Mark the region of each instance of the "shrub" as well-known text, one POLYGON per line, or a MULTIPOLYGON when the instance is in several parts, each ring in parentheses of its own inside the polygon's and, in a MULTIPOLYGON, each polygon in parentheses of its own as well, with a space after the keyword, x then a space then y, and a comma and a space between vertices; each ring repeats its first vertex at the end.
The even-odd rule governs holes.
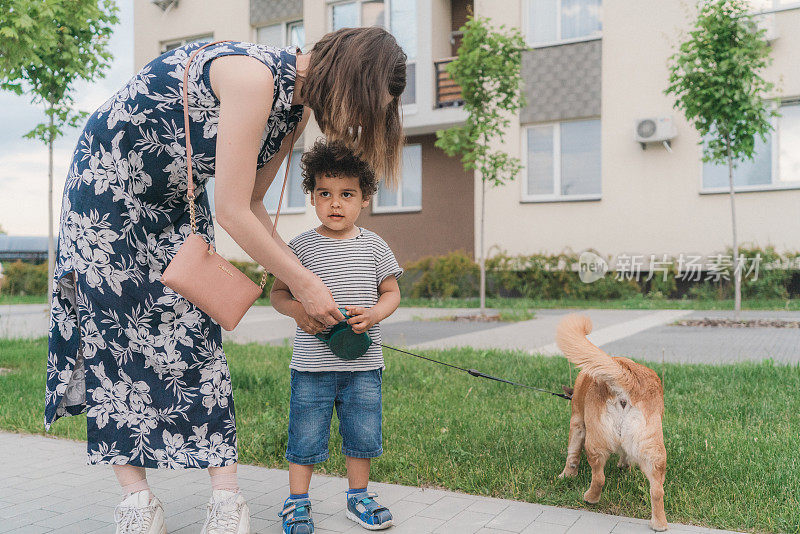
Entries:
POLYGON ((2 291, 3 294, 12 295, 39 295, 46 294, 48 285, 47 281, 48 275, 48 267, 47 263, 35 264, 24 262, 18 260, 12 263, 4 263, 3 270, 4 277, 2 291))

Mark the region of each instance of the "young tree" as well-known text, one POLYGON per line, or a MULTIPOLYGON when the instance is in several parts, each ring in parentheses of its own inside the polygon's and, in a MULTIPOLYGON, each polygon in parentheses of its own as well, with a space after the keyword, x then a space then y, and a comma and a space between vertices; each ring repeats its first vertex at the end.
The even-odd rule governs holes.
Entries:
POLYGON ((761 72, 771 61, 769 44, 764 37, 765 29, 756 30, 756 23, 748 12, 751 6, 747 0, 703 0, 695 24, 687 39, 669 59, 670 79, 665 94, 676 95, 675 109, 682 109, 688 121, 692 122, 704 140, 703 161, 719 164, 727 163, 728 168, 733 240, 735 300, 735 317, 739 314, 741 303, 741 276, 742 266, 738 248, 735 209, 733 171, 738 161, 753 158, 755 135, 759 135, 763 141, 771 129, 770 118, 777 115, 764 96, 774 85, 761 78, 761 72))
POLYGON ((24 137, 40 140, 48 146, 49 153, 48 222, 49 237, 48 254, 48 289, 52 281, 55 251, 53 231, 53 146, 55 139, 64 134, 64 127, 78 127, 89 113, 73 110, 74 99, 72 94, 76 80, 90 81, 103 77, 112 57, 107 48, 113 25, 118 22, 116 5, 113 0, 2 0, 0 42, 9 39, 3 46, 4 57, 0 63, 0 87, 18 94, 27 93, 34 104, 43 104, 48 121, 35 127, 24 137))
POLYGON ((464 124, 437 132, 436 146, 440 148, 449 156, 460 155, 464 169, 478 171, 481 177, 480 264, 480 313, 485 315, 485 238, 484 233, 486 185, 497 186, 515 178, 521 168, 521 162, 504 152, 491 150, 491 143, 503 138, 503 131, 510 123, 509 112, 514 112, 524 105, 524 97, 521 92, 521 57, 526 43, 517 28, 505 31, 505 25, 500 26, 500 31, 493 31, 488 18, 471 16, 461 29, 463 37, 457 58, 447 66, 447 70, 455 82, 461 87, 465 110, 468 116, 464 124))

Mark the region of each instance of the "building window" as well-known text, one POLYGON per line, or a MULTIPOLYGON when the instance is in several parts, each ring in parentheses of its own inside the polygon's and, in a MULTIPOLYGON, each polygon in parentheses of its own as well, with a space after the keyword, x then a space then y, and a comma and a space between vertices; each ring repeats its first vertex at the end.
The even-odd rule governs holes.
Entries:
POLYGON ((213 41, 213 34, 207 34, 205 35, 182 39, 161 42, 161 52, 162 54, 166 52, 182 46, 188 44, 197 42, 208 41, 213 41))
POLYGON ((401 99, 402 104, 414 104, 416 100, 416 65, 417 47, 416 0, 355 0, 344 2, 338 2, 331 5, 330 24, 332 32, 347 27, 377 26, 384 27, 392 33, 406 54, 408 59, 406 77, 406 87, 401 99))
POLYGON ((256 37, 257 43, 281 48, 290 46, 299 48, 305 52, 305 38, 304 25, 303 21, 294 21, 264 26, 260 27, 256 29, 256 37))
POLYGON ((528 44, 535 47, 600 38, 602 29, 602 5, 601 0, 527 0, 525 24, 528 44))
MULTIPOLYGON (((282 206, 281 207, 281 213, 301 213, 305 211, 305 195, 302 189, 302 173, 300 165, 303 150, 295 149, 293 152, 292 159, 282 206)), ((277 173, 264 198, 264 203, 268 213, 273 214, 277 212, 278 203, 283 185, 283 181, 286 170, 286 159, 284 159, 277 173)))
MULTIPOLYGON (((281 213, 305 213, 305 195, 302 189, 302 176, 300 166, 302 150, 293 150, 291 167, 288 178, 282 206, 281 213)), ((285 158, 264 198, 264 204, 270 214, 276 213, 286 167, 285 158)), ((209 201, 212 215, 215 215, 214 192, 214 178, 208 180, 206 187, 209 197, 209 201)))
POLYGON ((373 204, 373 213, 379 213, 413 211, 420 211, 422 207, 422 149, 420 144, 403 146, 401 169, 401 182, 397 191, 389 190, 382 181, 373 204))
MULTIPOLYGON (((752 160, 745 159, 736 163, 733 172, 734 191, 753 191, 775 189, 800 188, 800 152, 797 148, 800 144, 800 101, 784 102, 779 109, 780 117, 773 119, 773 132, 767 133, 763 141, 760 136, 755 135, 755 146, 752 160)), ((728 163, 717 164, 702 162, 702 185, 701 192, 729 192, 728 163)))
POLYGON ((796 0, 749 0, 752 10, 756 12, 769 12, 780 11, 785 9, 800 8, 800 1, 796 0))
POLYGON ((526 148, 523 152, 525 175, 523 186, 522 201, 593 200, 600 199, 601 189, 601 121, 596 119, 537 125, 524 128, 526 148))

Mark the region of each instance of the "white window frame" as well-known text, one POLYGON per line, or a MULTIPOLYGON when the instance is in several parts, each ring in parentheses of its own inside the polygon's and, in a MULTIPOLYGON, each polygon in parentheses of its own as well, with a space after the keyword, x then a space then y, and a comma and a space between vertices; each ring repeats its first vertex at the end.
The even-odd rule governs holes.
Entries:
MULTIPOLYGON (((600 172, 601 194, 561 195, 561 188, 561 123, 572 121, 552 121, 526 125, 522 127, 522 133, 520 137, 522 173, 521 186, 521 203, 563 202, 580 201, 594 201, 602 199, 602 137, 601 140, 601 167, 600 172), (528 130, 543 126, 553 126, 553 177, 555 194, 528 194, 528 130)), ((578 119, 581 121, 592 120, 601 120, 599 117, 578 119)))
MULTIPOLYGON (((771 167, 770 172, 771 184, 743 185, 734 185, 734 193, 792 190, 800 189, 800 180, 795 181, 784 184, 780 184, 780 163, 779 159, 780 151, 780 142, 781 138, 778 126, 779 117, 771 117, 770 122, 773 129, 770 133, 771 137, 771 148, 770 157, 771 167)), ((699 194, 703 195, 708 194, 723 194, 730 193, 730 189, 728 185, 721 187, 714 188, 704 187, 703 182, 703 170, 704 164, 702 160, 703 152, 703 144, 698 144, 699 150, 698 156, 700 171, 700 181, 699 194)), ((800 102, 797 102, 793 99, 788 99, 782 102, 773 102, 772 109, 776 109, 779 111, 782 104, 791 105, 800 105, 800 102)))
MULTIPOLYGON (((397 190, 397 204, 392 206, 378 206, 378 192, 374 195, 371 203, 372 207, 372 213, 376 214, 391 213, 400 213, 421 212, 422 208, 421 204, 422 198, 422 191, 420 191, 420 205, 416 206, 403 206, 402 189, 402 183, 397 190)), ((419 143, 412 143, 404 145, 406 147, 420 147, 420 187, 422 190, 422 181, 424 177, 422 169, 422 145, 419 143)))
MULTIPOLYGON (((280 209, 280 214, 301 214, 306 212, 306 207, 308 202, 307 195, 304 194, 304 203, 302 207, 288 207, 288 189, 284 194, 280 209)), ((287 160, 285 157, 270 187, 275 183, 282 184, 285 174, 285 167, 287 160)), ((293 149, 292 162, 299 162, 303 152, 303 147, 293 149)), ((278 210, 271 210, 266 204, 266 193, 263 204, 269 215, 275 215, 278 210)), ((302 172, 298 179, 303 182, 302 172)), ((287 189, 290 185, 287 180, 287 189)), ((291 173, 288 179, 291 180, 291 173)))
MULTIPOLYGON (((329 0, 327 10, 327 25, 328 31, 333 31, 333 6, 353 3, 357 5, 357 27, 361 27, 362 23, 362 11, 361 6, 365 0, 329 0)), ((384 23, 383 28, 391 33, 391 21, 389 20, 391 16, 391 0, 383 0, 385 8, 384 15, 384 23)), ((417 111, 417 101, 406 104, 402 103, 402 109, 405 114, 415 114, 417 111)), ((416 69, 417 63, 417 57, 412 60, 407 60, 406 65, 415 65, 415 97, 418 97, 419 93, 416 82, 418 78, 416 69)), ((416 31, 419 36, 419 26, 415 20, 416 31)))
POLYGON ((772 7, 761 9, 751 9, 749 12, 752 14, 762 14, 775 13, 788 10, 799 9, 800 7, 800 1, 786 3, 779 0, 772 0, 772 7))
MULTIPOLYGON (((289 31, 290 26, 300 23, 303 24, 304 30, 305 32, 305 26, 304 19, 296 19, 279 22, 272 24, 263 24, 253 28, 253 41, 258 43, 258 29, 271 26, 281 26, 281 43, 278 47, 286 47, 290 46, 289 31)), ((300 49, 305 53, 306 51, 306 47, 304 42, 304 46, 300 49)))
MULTIPOLYGON (((542 48, 560 45, 582 42, 601 40, 603 35, 602 28, 599 33, 587 36, 567 39, 558 39, 551 41, 534 43, 531 39, 529 24, 530 3, 536 0, 525 0, 522 4, 523 13, 522 14, 522 27, 524 31, 526 46, 531 49, 542 48)), ((558 12, 556 20, 557 25, 556 30, 557 36, 561 36, 561 18, 562 0, 558 0, 558 12)))
POLYGON ((195 42, 208 40, 213 42, 213 33, 214 32, 210 33, 187 37, 180 39, 173 39, 167 40, 160 42, 160 53, 162 54, 167 51, 167 46, 172 45, 176 45, 171 49, 177 48, 184 45, 195 42))

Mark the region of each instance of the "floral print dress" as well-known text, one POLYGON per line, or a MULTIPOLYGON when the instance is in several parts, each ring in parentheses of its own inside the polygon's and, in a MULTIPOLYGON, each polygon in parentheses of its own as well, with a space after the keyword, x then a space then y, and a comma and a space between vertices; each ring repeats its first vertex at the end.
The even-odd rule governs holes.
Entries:
MULTIPOLYGON (((184 71, 189 55, 203 43, 193 43, 171 50, 147 64, 123 87, 89 117, 73 155, 64 189, 52 297, 44 417, 47 430, 58 417, 86 412, 88 464, 127 464, 155 468, 226 466, 237 461, 235 415, 230 376, 222 344, 219 324, 159 281, 161 274, 191 230, 188 205, 182 91, 184 71)), ((200 51, 190 64, 188 95, 199 234, 212 244, 214 236, 205 184, 214 174, 219 102, 210 87, 209 68, 213 59, 227 55, 248 55, 262 62, 273 74, 275 86, 271 112, 263 136, 257 165, 259 169, 278 151, 283 137, 294 129, 302 117, 303 106, 291 106, 295 77, 296 51, 237 41, 214 44, 200 51)))

